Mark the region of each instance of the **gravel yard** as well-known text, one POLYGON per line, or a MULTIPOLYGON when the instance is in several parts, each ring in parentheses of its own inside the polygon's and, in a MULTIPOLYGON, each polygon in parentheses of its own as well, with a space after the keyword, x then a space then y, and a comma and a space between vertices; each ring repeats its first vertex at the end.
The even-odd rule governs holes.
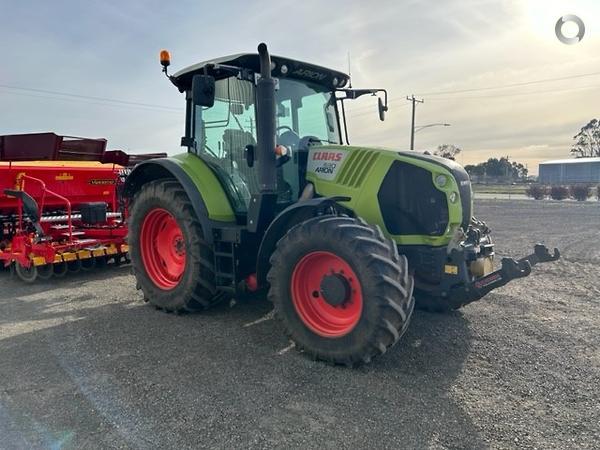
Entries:
POLYGON ((176 316, 159 312, 143 303, 127 267, 113 268, 26 286, 0 272, 0 448, 240 448, 244 447, 393 448, 598 448, 600 437, 600 203, 479 200, 475 211, 492 227, 499 255, 521 256, 530 252, 536 240, 561 249, 564 257, 559 262, 537 266, 529 278, 516 281, 456 313, 445 315, 416 312, 407 334, 394 349, 370 365, 354 370, 311 361, 291 348, 265 299, 226 303, 204 314, 176 316))

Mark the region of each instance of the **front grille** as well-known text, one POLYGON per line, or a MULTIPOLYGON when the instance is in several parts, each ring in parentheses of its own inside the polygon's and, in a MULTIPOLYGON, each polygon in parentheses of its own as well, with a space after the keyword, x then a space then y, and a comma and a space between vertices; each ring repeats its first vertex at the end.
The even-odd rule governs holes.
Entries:
POLYGON ((394 161, 384 179, 378 193, 378 199, 385 226, 390 234, 397 235, 417 235, 440 236, 444 234, 449 222, 449 213, 446 194, 434 186, 431 172, 420 167, 401 161, 394 161))

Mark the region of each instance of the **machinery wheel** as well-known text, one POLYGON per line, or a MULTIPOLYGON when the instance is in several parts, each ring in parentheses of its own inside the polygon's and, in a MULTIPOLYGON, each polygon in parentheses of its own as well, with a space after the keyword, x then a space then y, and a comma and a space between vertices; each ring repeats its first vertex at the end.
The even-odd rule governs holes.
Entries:
POLYGON ((53 264, 53 273, 55 277, 59 277, 60 278, 64 277, 66 275, 68 271, 68 267, 66 262, 59 262, 61 263, 57 263, 53 264))
POLYGON ((95 268, 96 266, 96 259, 94 258, 87 258, 81 260, 81 269, 84 271, 89 271, 95 268))
POLYGON ((20 280, 26 283, 32 283, 36 281, 38 274, 37 267, 32 264, 29 268, 23 266, 16 262, 14 265, 15 270, 15 274, 17 275, 20 280))
POLYGON ((209 307, 218 301, 214 278, 214 259, 212 250, 205 242, 200 224, 189 199, 180 184, 173 180, 157 180, 145 184, 135 195, 131 209, 129 236, 130 254, 133 270, 137 280, 137 287, 142 290, 145 300, 157 307, 169 312, 196 311, 209 307))
POLYGON ((82 261, 78 259, 75 260, 67 262, 67 268, 68 272, 73 273, 78 273, 81 271, 82 267, 82 261))
POLYGON ((272 256, 268 280, 270 284, 269 299, 273 302, 276 316, 281 320, 289 336, 296 344, 297 348, 306 352, 316 359, 352 366, 370 362, 373 357, 384 353, 398 341, 408 326, 414 305, 412 295, 413 279, 409 276, 406 257, 398 255, 395 244, 384 237, 380 229, 355 218, 334 216, 320 216, 303 222, 289 230, 279 242, 272 256))
POLYGON ((51 264, 44 264, 46 265, 37 266, 38 276, 39 279, 44 280, 49 280, 52 276, 54 271, 53 269, 53 265, 51 264))
POLYGON ((106 268, 107 264, 108 264, 108 260, 107 256, 99 256, 94 258, 96 268, 106 268))

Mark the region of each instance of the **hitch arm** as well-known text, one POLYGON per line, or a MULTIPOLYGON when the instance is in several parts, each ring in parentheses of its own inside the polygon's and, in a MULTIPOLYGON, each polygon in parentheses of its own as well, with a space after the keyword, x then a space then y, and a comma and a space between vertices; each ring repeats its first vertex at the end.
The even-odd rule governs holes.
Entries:
POLYGON ((554 249, 553 255, 543 244, 536 244, 532 254, 518 260, 510 258, 504 258, 501 260, 502 268, 470 283, 466 288, 466 292, 467 302, 475 301, 481 298, 491 291, 505 285, 514 279, 526 277, 530 274, 534 265, 540 263, 556 261, 560 258, 560 253, 558 249, 554 249))
POLYGON ((541 244, 536 244, 534 248, 534 253, 525 257, 520 259, 519 262, 520 263, 528 261, 531 267, 539 263, 542 263, 555 261, 560 258, 560 254, 559 250, 555 247, 553 254, 550 253, 547 247, 541 244))
POLYGON ((521 260, 517 261, 511 258, 503 258, 501 262, 502 267, 495 271, 471 283, 467 290, 469 301, 474 301, 481 298, 491 291, 505 285, 514 279, 526 277, 531 274, 531 266, 528 260, 521 260))

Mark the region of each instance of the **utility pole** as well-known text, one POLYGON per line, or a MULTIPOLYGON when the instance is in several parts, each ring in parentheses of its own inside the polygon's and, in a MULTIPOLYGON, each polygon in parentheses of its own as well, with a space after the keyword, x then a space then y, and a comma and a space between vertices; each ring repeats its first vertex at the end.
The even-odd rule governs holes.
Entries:
POLYGON ((415 124, 415 117, 416 103, 424 103, 423 99, 417 100, 414 95, 410 96, 412 97, 406 97, 407 100, 412 102, 412 112, 411 133, 410 150, 414 150, 414 144, 415 124))

